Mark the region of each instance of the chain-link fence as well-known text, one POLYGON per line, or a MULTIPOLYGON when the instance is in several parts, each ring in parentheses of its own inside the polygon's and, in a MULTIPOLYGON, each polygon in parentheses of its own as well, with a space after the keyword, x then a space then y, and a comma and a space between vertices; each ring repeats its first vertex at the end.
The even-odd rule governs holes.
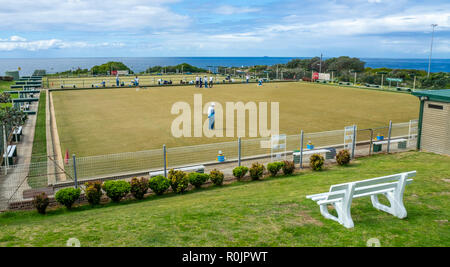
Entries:
MULTIPOLYGON (((115 87, 126 87, 135 86, 135 75, 130 75, 126 76, 119 76, 118 81, 115 76, 83 77, 49 77, 43 83, 46 88, 53 89, 88 88, 115 87)), ((203 80, 206 75, 208 82, 211 76, 213 78, 215 83, 228 83, 233 82, 238 83, 242 83, 245 79, 243 75, 233 75, 230 77, 222 75, 204 73, 196 74, 183 74, 178 74, 147 75, 137 75, 139 86, 173 85, 177 85, 190 84, 190 82, 195 82, 197 76, 202 78, 203 80)), ((250 80, 255 81, 255 77, 250 80)))
POLYGON ((376 153, 405 151, 416 148, 417 132, 417 120, 406 123, 398 123, 383 127, 357 130, 356 126, 348 127, 344 130, 300 134, 285 136, 285 142, 277 147, 282 149, 274 153, 271 138, 245 139, 236 139, 235 141, 182 147, 171 147, 145 151, 96 156, 84 157, 73 157, 62 160, 55 160, 54 156, 43 157, 40 161, 27 164, 0 167, 0 210, 20 207, 25 201, 29 202, 35 193, 43 191, 51 195, 58 188, 83 184, 87 180, 126 179, 136 176, 148 176, 150 171, 161 171, 164 167, 168 169, 199 165, 204 165, 208 169, 216 168, 223 171, 226 175, 231 176, 232 169, 240 164, 248 166, 253 162, 257 161, 265 164, 271 161, 285 159, 294 161, 298 168, 303 163, 302 167, 306 167, 310 156, 315 153, 322 153, 328 162, 333 162, 335 153, 343 149, 347 149, 355 156, 366 156, 376 153), (218 154, 225 156, 225 161, 219 163, 218 154), (281 157, 273 157, 275 153, 279 153, 281 157))

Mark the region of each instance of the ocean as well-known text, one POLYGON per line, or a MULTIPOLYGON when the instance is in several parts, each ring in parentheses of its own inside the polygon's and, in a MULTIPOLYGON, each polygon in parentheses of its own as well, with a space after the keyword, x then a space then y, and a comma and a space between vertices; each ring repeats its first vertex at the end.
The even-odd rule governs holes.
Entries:
MULTIPOLYGON (((80 68, 90 68, 95 65, 99 65, 111 61, 118 61, 122 62, 131 68, 134 72, 141 72, 151 66, 165 66, 186 63, 203 68, 208 69, 208 66, 226 66, 230 67, 234 66, 238 67, 242 66, 265 65, 284 64, 295 58, 307 58, 305 57, 142 57, 138 58, 126 57, 112 57, 102 58, 39 58, 17 59, 0 59, 0 75, 2 75, 7 71, 16 70, 20 67, 21 69, 20 74, 24 76, 32 74, 36 69, 44 69, 49 73, 54 73, 80 68)), ((360 58, 366 62, 366 67, 377 68, 385 67, 395 69, 411 69, 428 70, 428 59, 393 59, 371 58, 360 58)), ((431 72, 450 72, 450 59, 433 59, 431 72)))

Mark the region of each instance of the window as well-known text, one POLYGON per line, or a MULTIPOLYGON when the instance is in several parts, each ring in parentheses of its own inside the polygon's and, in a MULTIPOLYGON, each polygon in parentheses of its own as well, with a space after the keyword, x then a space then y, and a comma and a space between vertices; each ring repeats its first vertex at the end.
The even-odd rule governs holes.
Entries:
POLYGON ((428 104, 428 108, 434 109, 443 110, 443 106, 441 105, 428 104))

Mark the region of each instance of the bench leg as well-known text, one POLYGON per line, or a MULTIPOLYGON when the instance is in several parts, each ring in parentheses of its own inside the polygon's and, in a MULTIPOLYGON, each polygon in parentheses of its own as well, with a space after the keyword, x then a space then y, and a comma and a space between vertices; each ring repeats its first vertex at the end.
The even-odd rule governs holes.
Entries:
POLYGON ((351 215, 351 199, 349 204, 344 202, 342 202, 336 203, 335 207, 338 214, 339 221, 344 227, 349 228, 353 228, 354 226, 354 224, 351 215))
POLYGON ((395 192, 387 192, 389 193, 384 193, 384 194, 390 203, 390 207, 387 206, 380 203, 377 195, 375 195, 371 196, 372 203, 375 208, 382 211, 386 212, 392 215, 401 219, 405 218, 407 216, 407 212, 403 204, 403 203, 402 199, 398 199, 395 195, 395 192))
POLYGON ((403 202, 403 195, 407 177, 403 176, 399 181, 396 189, 392 192, 388 192, 384 194, 390 203, 390 207, 387 206, 380 203, 377 195, 371 196, 372 204, 375 208, 379 210, 384 211, 398 218, 402 219, 407 217, 407 212, 403 202))
POLYGON ((351 216, 351 212, 350 208, 351 204, 350 202, 350 205, 343 205, 346 204, 342 202, 338 202, 332 205, 334 206, 334 207, 337 212, 338 216, 337 217, 329 213, 328 206, 326 205, 320 205, 320 209, 321 213, 325 218, 333 220, 343 225, 344 227, 349 228, 353 228, 354 224, 351 216))
POLYGON ((354 183, 350 183, 346 191, 345 195, 341 201, 338 201, 332 204, 337 212, 338 216, 334 216, 329 213, 327 204, 320 205, 320 209, 321 213, 325 218, 333 220, 338 222, 347 228, 353 228, 354 224, 351 215, 351 207, 353 195, 355 188, 354 183))
MULTIPOLYGON (((325 218, 333 220, 337 222, 341 223, 341 222, 338 217, 335 216, 329 213, 328 206, 329 205, 320 205, 320 211, 321 213, 325 218)), ((333 206, 336 208, 334 204, 333 206)))

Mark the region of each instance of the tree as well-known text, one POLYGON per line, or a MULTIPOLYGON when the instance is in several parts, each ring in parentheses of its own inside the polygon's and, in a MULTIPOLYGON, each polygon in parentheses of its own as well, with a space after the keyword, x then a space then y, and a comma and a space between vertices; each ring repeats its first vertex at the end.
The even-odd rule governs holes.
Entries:
POLYGON ((111 61, 101 65, 99 65, 92 67, 90 71, 95 75, 102 74, 106 75, 107 74, 111 72, 109 71, 128 70, 130 74, 134 72, 122 62, 115 62, 111 61))

